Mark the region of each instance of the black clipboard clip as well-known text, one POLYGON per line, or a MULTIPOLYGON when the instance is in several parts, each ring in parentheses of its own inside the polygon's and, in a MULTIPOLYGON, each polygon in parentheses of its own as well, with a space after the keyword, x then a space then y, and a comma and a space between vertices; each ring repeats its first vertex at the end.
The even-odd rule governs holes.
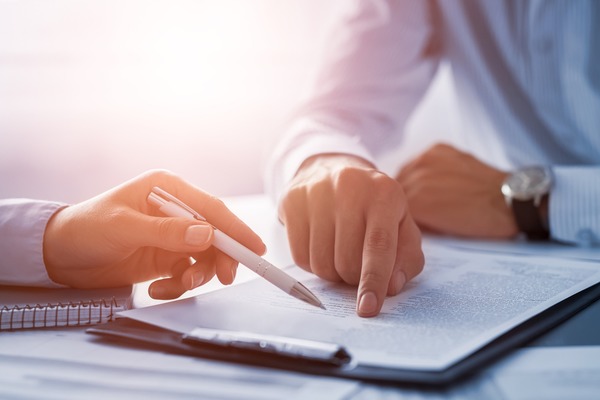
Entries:
POLYGON ((196 346, 221 348, 227 351, 239 351, 252 353, 256 352, 262 355, 269 355, 277 358, 299 360, 306 362, 313 362, 335 366, 342 366, 348 364, 351 360, 351 356, 344 347, 337 344, 269 335, 238 331, 233 331, 202 328, 196 328, 189 333, 182 336, 182 342, 196 346))

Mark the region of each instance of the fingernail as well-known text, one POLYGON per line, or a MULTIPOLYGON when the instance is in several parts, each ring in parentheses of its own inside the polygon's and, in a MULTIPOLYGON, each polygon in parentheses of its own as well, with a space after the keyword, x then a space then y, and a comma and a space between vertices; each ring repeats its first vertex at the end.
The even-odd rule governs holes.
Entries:
POLYGON ((396 270, 394 274, 393 279, 394 290, 394 294, 398 294, 403 288, 406 282, 406 276, 404 272, 400 270, 396 270))
POLYGON ((204 275, 203 271, 198 271, 192 274, 192 284, 190 288, 190 290, 191 290, 202 285, 204 282, 204 275))
POLYGON ((375 314, 377 311, 378 300, 374 292, 369 291, 362 294, 359 300, 359 304, 358 309, 360 314, 366 316, 375 314))
POLYGON ((211 234, 212 228, 208 225, 195 225, 188 227, 185 233, 185 239, 186 244, 194 246, 200 246, 205 244, 209 241, 211 234))

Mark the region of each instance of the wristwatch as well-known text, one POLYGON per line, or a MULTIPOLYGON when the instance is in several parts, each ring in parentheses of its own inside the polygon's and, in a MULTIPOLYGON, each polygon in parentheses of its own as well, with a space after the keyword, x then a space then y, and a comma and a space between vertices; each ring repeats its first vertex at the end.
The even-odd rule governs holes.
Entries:
POLYGON ((525 233, 529 240, 543 240, 549 238, 549 229, 546 222, 542 217, 540 210, 540 206, 548 195, 552 186, 553 181, 552 174, 549 168, 542 166, 530 166, 512 172, 505 180, 501 188, 502 193, 509 207, 511 207, 518 227, 521 232, 525 233))

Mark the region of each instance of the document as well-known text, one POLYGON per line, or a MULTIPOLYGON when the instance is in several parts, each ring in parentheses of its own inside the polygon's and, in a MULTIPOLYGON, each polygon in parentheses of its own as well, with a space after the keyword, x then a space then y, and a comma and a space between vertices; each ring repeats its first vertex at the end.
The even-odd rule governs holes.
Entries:
POLYGON ((123 311, 121 315, 186 334, 196 327, 245 331, 342 344, 358 364, 404 369, 437 371, 443 370, 471 354, 499 336, 564 299, 600 282, 600 270, 596 264, 581 261, 462 251, 438 246, 429 246, 425 248, 426 264, 424 271, 398 296, 387 298, 380 315, 369 319, 360 318, 355 314, 356 287, 327 282, 298 268, 288 270, 324 301, 327 310, 318 309, 291 298, 262 280, 257 280, 195 297, 142 309, 123 311))

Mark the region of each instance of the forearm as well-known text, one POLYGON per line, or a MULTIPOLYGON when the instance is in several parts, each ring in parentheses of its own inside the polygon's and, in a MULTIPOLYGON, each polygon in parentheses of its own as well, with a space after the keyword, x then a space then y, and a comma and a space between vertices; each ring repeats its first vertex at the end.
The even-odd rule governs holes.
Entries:
POLYGON ((550 232, 553 239, 565 242, 584 245, 600 244, 600 167, 553 167, 554 185, 549 197, 548 209, 550 232))
POLYGON ((317 154, 332 153, 349 154, 371 161, 383 151, 398 143, 401 137, 398 133, 403 127, 410 114, 426 90, 435 72, 439 56, 426 50, 435 35, 427 2, 361 2, 354 12, 341 21, 307 100, 296 114, 294 121, 273 153, 267 168, 267 190, 277 200, 285 185, 296 173, 300 165, 308 158, 317 154))
POLYGON ((43 242, 45 229, 50 218, 65 205, 58 203, 22 199, 9 199, 0 201, 0 250, 2 257, 0 261, 0 284, 9 285, 55 287, 59 286, 50 279, 45 268, 43 256, 43 242))

